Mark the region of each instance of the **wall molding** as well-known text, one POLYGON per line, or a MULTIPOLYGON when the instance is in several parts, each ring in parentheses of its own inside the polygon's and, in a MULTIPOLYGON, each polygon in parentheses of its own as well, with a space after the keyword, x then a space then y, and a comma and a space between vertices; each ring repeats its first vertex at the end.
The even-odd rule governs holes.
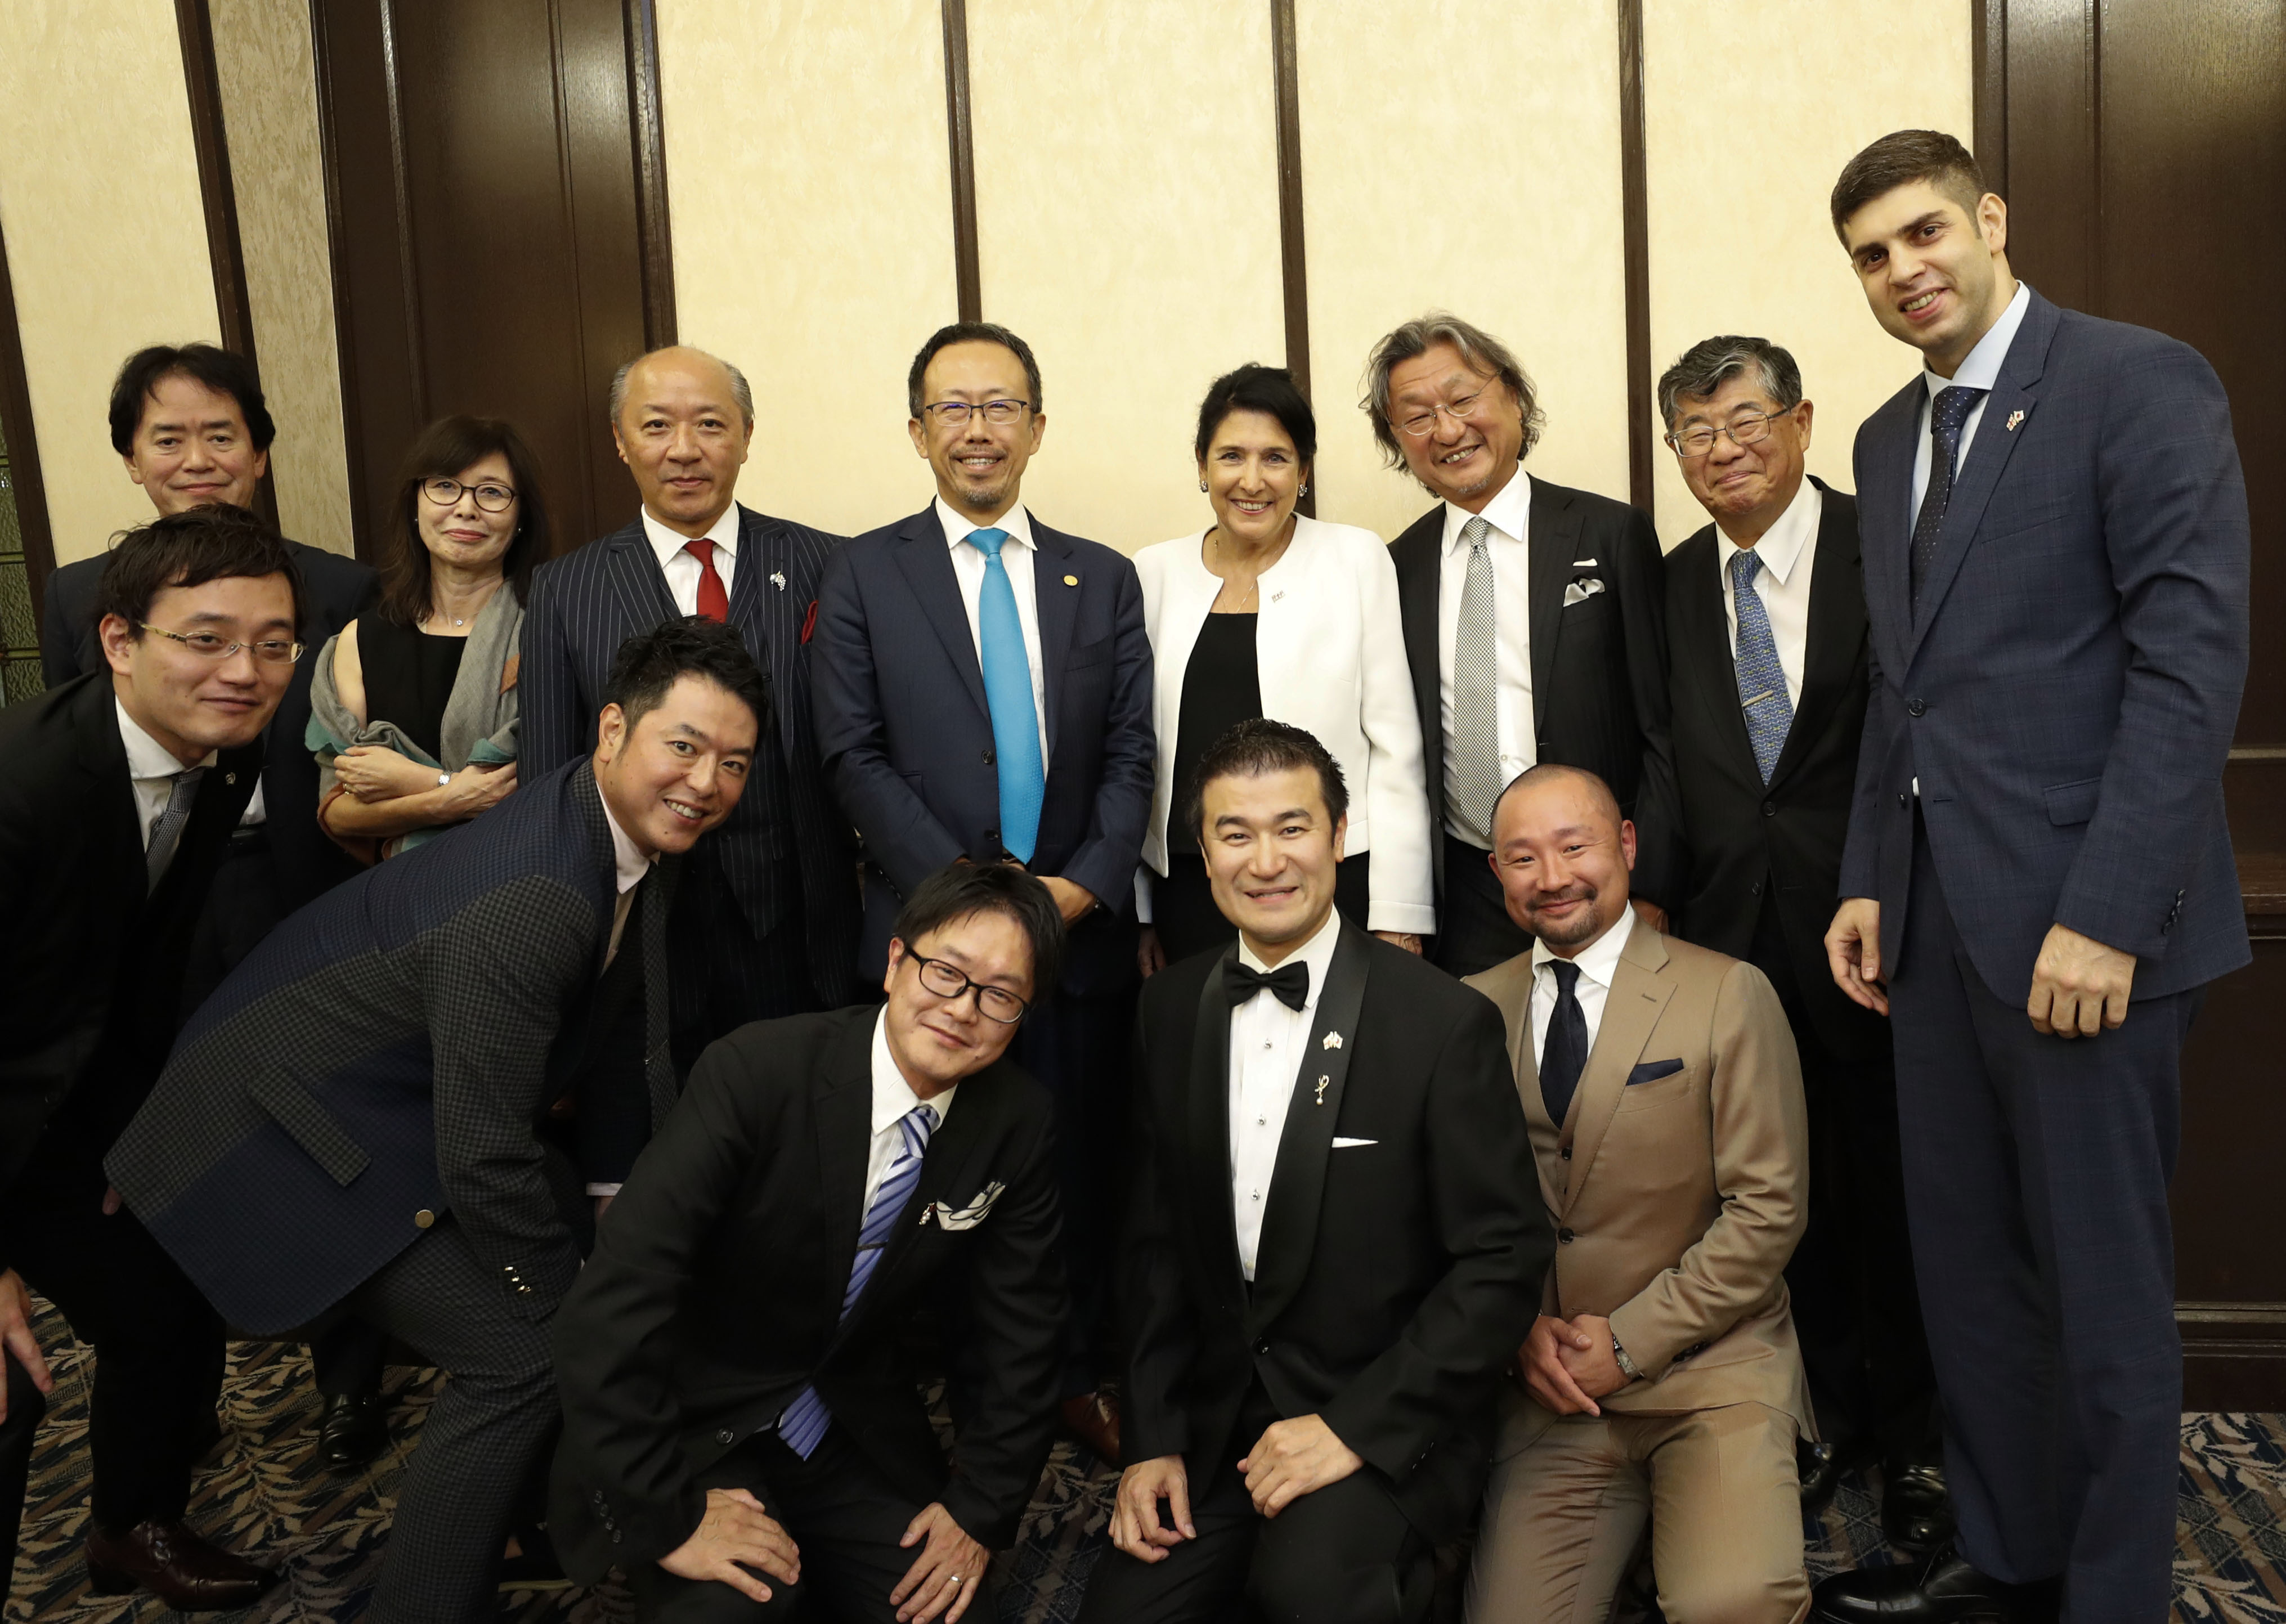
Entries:
POLYGON ((625 0, 629 106, 635 127, 635 199, 641 243, 646 349, 656 350, 679 342, 663 122, 663 106, 656 0, 625 0))
POLYGON ((0 437, 4 437, 11 486, 24 547, 25 565, 35 625, 44 614, 44 586, 55 568, 51 524, 46 500, 4 233, 0 235, 0 437))
POLYGON ((966 0, 940 0, 943 35, 958 319, 962 321, 981 320, 981 275, 966 0))
MULTIPOLYGON (((1286 366, 1305 401, 1313 401, 1312 394, 1299 106, 1298 63, 1294 0, 1270 0, 1273 103, 1286 366)), ((1317 477, 1312 469, 1310 482, 1296 503, 1298 512, 1315 518, 1317 477)))
POLYGON ((1647 164, 1644 104, 1643 0, 1618 0, 1622 228, 1625 296, 1625 351, 1628 382, 1629 501, 1647 516, 1655 510, 1653 364, 1651 351, 1648 253, 1647 164))

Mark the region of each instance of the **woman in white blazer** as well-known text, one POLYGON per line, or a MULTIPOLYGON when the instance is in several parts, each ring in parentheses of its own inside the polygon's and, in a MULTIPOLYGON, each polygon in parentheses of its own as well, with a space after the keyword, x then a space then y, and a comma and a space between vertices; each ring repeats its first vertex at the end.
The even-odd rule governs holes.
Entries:
POLYGON ((1159 745, 1154 806, 1137 880, 1143 973, 1236 937, 1210 899, 1197 832, 1180 826, 1192 769, 1216 737, 1238 721, 1264 715, 1315 735, 1342 767, 1351 806, 1336 903, 1357 925, 1416 951, 1434 927, 1430 813, 1415 696, 1402 639, 1395 572, 1383 540, 1365 529, 1320 522, 1296 513, 1317 444, 1313 415, 1287 370, 1249 364, 1216 381, 1202 404, 1195 444, 1201 487, 1215 512, 1210 529, 1145 548, 1136 556, 1155 666, 1155 725, 1159 745))

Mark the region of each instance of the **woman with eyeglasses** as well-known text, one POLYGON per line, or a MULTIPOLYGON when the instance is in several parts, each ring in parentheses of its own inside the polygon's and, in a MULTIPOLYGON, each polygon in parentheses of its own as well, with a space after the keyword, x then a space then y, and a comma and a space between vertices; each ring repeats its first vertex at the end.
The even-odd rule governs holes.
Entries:
POLYGON ((320 766, 320 823, 337 841, 369 862, 392 855, 496 804, 516 787, 516 650, 531 570, 548 553, 550 532, 537 460, 515 427, 501 420, 453 415, 430 425, 410 450, 388 521, 380 603, 321 649, 312 686, 312 718, 306 738, 320 766))
POLYGON ((1336 905, 1352 923, 1417 952, 1434 925, 1428 806, 1418 718, 1402 639, 1396 578, 1385 544, 1371 532, 1299 515, 1317 444, 1314 416, 1287 369, 1249 364, 1215 381, 1202 405, 1194 445, 1200 490, 1209 497, 1214 522, 1203 531, 1146 548, 1136 556, 1154 657, 1155 722, 1159 745, 1154 805, 1138 887, 1142 974, 1236 937, 1211 896, 1199 831, 1178 824, 1198 761, 1221 734, 1240 721, 1265 716, 1309 730, 1338 761, 1350 792, 1349 821, 1336 883, 1336 905))

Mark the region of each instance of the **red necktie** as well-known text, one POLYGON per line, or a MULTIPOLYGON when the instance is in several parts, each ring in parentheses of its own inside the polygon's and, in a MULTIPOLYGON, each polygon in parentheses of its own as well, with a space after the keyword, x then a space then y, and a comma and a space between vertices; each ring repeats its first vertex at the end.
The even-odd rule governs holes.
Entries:
POLYGON ((700 563, 702 572, 696 600, 697 615, 716 622, 728 623, 729 603, 726 587, 712 557, 717 543, 706 537, 687 541, 686 548, 700 563))

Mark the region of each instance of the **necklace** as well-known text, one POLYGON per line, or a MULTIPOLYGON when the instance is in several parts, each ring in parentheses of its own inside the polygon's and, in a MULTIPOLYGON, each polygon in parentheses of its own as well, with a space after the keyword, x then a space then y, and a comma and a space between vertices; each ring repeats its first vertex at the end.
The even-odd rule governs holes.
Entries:
MULTIPOLYGON (((1246 608, 1249 600, 1255 599, 1258 592, 1258 575, 1250 580, 1247 590, 1234 608, 1234 612, 1242 612, 1246 608)), ((1218 561, 1222 562, 1222 550, 1218 529, 1212 533, 1210 538, 1213 543, 1218 561)))
MULTIPOLYGON (((464 628, 468 623, 467 618, 462 616, 449 616, 437 607, 433 600, 428 615, 423 618, 423 625, 432 620, 449 619, 453 627, 464 628)), ((485 594, 485 602, 501 584, 501 579, 495 579, 489 585, 485 594)))

